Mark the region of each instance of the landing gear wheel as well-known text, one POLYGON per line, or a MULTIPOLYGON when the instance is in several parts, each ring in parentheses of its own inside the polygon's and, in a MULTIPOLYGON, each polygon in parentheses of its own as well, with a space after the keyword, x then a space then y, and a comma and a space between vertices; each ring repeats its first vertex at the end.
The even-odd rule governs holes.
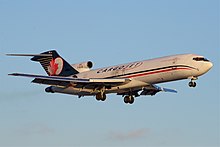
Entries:
POLYGON ((101 93, 97 93, 96 96, 96 100, 99 101, 101 100, 101 93))
POLYGON ((189 84, 189 87, 192 87, 193 83, 194 82, 189 82, 188 86, 189 84))
POLYGON ((106 99, 106 94, 103 93, 101 100, 101 101, 105 101, 106 99))
POLYGON ((196 87, 196 82, 190 81, 189 83, 189 87, 196 87))
POLYGON ((129 96, 129 103, 132 104, 134 103, 134 97, 133 96, 129 96))
POLYGON ((129 96, 125 96, 124 99, 124 101, 126 104, 129 103, 129 96))
POLYGON ((134 97, 132 96, 126 96, 124 97, 124 101, 126 104, 130 103, 128 104, 133 104, 134 102, 134 97))
POLYGON ((196 87, 196 82, 193 82, 193 87, 196 87))
POLYGON ((96 94, 96 100, 101 101, 99 100, 104 101, 106 100, 106 94, 104 93, 100 93, 102 92, 96 94))

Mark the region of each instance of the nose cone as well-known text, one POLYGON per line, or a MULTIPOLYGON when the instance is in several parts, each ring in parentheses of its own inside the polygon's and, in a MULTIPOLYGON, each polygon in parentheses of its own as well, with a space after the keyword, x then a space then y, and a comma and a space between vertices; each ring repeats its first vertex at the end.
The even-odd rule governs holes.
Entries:
POLYGON ((208 72, 213 66, 213 63, 209 62, 205 64, 204 69, 204 73, 208 72))
POLYGON ((208 68, 209 71, 213 66, 213 63, 209 62, 207 66, 208 68))

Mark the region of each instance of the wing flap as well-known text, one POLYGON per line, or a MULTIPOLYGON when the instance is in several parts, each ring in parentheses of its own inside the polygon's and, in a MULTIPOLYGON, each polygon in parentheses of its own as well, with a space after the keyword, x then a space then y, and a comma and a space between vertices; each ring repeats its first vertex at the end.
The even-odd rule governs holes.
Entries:
POLYGON ((61 81, 51 80, 47 80, 35 78, 32 82, 32 83, 43 84, 47 85, 56 86, 66 87, 71 84, 69 83, 71 82, 61 81))

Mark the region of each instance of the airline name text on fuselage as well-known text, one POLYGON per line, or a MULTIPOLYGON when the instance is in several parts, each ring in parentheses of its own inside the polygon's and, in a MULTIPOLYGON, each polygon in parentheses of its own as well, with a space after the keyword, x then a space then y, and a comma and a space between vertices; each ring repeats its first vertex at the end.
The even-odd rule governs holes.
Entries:
POLYGON ((96 72, 99 73, 103 73, 112 71, 121 70, 128 70, 139 67, 139 66, 143 64, 142 62, 136 62, 132 63, 123 65, 110 67, 101 69, 96 72))

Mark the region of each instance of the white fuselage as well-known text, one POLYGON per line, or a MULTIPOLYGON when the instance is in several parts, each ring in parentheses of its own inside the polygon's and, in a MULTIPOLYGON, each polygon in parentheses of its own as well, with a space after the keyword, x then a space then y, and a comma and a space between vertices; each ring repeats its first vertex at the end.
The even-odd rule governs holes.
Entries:
MULTIPOLYGON (((130 89, 143 88, 149 84, 153 84, 166 82, 178 80, 191 78, 195 77, 196 78, 202 75, 208 71, 213 66, 212 63, 207 60, 203 60, 197 61, 193 58, 204 57, 199 55, 191 54, 183 54, 181 55, 176 55, 170 56, 135 62, 113 66, 92 70, 76 74, 77 78, 127 78, 132 80, 126 84, 120 86, 112 87, 106 89, 106 93, 122 92, 125 90, 130 89)), ((94 89, 80 88, 76 88, 73 86, 64 89, 58 87, 54 87, 54 91, 70 94, 79 95, 94 95, 97 93, 94 89)))

